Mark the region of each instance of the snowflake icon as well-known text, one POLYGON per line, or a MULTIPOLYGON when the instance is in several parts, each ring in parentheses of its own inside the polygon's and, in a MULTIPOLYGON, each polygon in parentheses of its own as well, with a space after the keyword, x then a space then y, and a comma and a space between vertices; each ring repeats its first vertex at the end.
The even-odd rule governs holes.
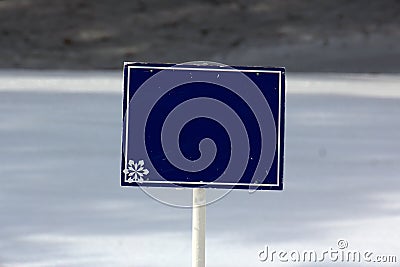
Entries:
POLYGON ((126 174, 128 179, 125 178, 125 181, 129 183, 137 182, 141 183, 144 181, 143 177, 149 174, 149 170, 145 168, 144 167, 144 162, 143 160, 139 160, 136 164, 133 160, 129 160, 128 165, 129 165, 128 168, 123 170, 123 173, 126 174))

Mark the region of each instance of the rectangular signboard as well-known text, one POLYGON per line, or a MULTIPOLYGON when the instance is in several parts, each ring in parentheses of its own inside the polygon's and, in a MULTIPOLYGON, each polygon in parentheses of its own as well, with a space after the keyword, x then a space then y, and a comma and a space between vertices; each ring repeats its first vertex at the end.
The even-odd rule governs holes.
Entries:
POLYGON ((234 189, 267 190, 283 190, 283 181, 285 94, 285 68, 255 67, 232 67, 217 63, 197 62, 180 64, 163 64, 125 63, 124 70, 123 121, 122 141, 121 186, 190 187, 200 187, 234 189))

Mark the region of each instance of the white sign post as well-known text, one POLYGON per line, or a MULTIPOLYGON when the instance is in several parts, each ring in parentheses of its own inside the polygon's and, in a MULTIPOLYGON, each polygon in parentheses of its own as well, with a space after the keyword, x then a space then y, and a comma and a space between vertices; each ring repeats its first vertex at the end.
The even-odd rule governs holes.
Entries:
POLYGON ((192 267, 205 267, 205 237, 206 215, 206 188, 193 188, 193 197, 192 220, 192 267))

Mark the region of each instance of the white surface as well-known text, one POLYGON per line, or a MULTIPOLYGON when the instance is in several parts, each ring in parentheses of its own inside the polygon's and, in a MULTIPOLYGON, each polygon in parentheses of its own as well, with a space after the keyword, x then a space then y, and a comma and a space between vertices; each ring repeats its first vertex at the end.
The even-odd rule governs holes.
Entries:
POLYGON ((203 188, 193 188, 193 197, 192 220, 192 267, 204 267, 206 260, 205 255, 206 247, 205 249, 206 227, 206 190, 203 188))
MULTIPOLYGON (((0 79, 0 266, 189 266, 191 257, 191 210, 168 207, 151 199, 139 189, 119 188, 121 113, 121 72, 39 72, 1 71, 0 79)), ((337 75, 289 75, 288 79, 284 192, 258 192, 236 191, 207 208, 207 266, 265 266, 269 263, 259 261, 257 254, 266 244, 276 249, 321 250, 336 246, 338 238, 346 238, 351 249, 369 249, 377 253, 400 256, 400 140, 400 109, 399 76, 337 75)))

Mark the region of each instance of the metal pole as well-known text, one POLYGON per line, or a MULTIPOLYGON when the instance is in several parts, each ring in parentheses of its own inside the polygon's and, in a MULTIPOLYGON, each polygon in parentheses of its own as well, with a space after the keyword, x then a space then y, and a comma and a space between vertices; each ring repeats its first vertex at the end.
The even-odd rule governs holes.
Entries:
POLYGON ((193 200, 192 223, 192 267, 205 267, 205 234, 206 212, 206 192, 205 188, 193 188, 193 200))

